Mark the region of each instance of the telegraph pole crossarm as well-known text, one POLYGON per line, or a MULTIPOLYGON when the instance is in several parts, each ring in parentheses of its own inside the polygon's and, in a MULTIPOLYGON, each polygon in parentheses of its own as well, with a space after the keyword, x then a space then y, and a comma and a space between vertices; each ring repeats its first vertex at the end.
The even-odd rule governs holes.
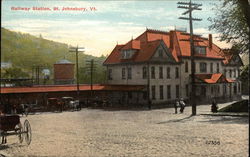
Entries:
MULTIPOLYGON (((191 18, 191 20, 196 21, 201 21, 202 19, 195 18, 191 18)), ((190 20, 190 18, 184 17, 179 17, 179 19, 188 20, 190 20)))
MULTIPOLYGON (((193 38, 193 21, 201 21, 201 19, 193 18, 192 17, 192 11, 197 10, 203 10, 200 8, 199 7, 203 5, 201 4, 192 3, 191 0, 189 1, 191 2, 179 2, 176 4, 180 5, 176 8, 187 9, 189 9, 183 13, 181 14, 184 15, 189 14, 189 17, 179 17, 179 19, 185 20, 189 20, 190 32, 190 40, 189 38, 190 43, 191 59, 191 87, 192 85, 191 95, 192 113, 192 115, 196 115, 196 104, 195 97, 196 93, 195 78, 195 71, 194 54, 194 42, 195 40, 193 38)), ((185 41, 184 39, 183 41, 185 41)))

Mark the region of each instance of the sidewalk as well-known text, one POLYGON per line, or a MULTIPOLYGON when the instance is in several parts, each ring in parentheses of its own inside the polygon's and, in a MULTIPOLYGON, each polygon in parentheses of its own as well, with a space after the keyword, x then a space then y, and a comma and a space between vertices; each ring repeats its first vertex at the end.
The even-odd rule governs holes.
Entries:
POLYGON ((227 112, 217 112, 219 113, 214 113, 200 114, 201 115, 216 116, 227 116, 242 117, 249 117, 249 114, 244 112, 245 113, 241 113, 227 112))
MULTIPOLYGON (((201 115, 214 116, 227 116, 242 117, 248 117, 249 115, 249 113, 247 112, 238 113, 232 112, 222 112, 212 113, 211 110, 211 105, 205 105, 208 107, 199 107, 198 105, 199 109, 199 113, 197 114, 201 115)), ((220 109, 233 103, 237 101, 232 101, 234 102, 230 102, 218 104, 219 109, 220 109)))

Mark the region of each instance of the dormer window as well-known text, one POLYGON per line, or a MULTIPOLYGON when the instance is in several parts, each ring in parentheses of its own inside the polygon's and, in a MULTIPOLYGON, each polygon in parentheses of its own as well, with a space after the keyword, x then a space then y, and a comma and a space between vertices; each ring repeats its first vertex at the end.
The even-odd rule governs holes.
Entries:
POLYGON ((135 50, 129 49, 127 50, 122 50, 121 53, 121 59, 127 59, 131 58, 134 54, 135 50))
POLYGON ((206 54, 206 47, 204 46, 195 46, 195 54, 207 55, 206 54))
POLYGON ((163 50, 161 48, 158 53, 159 57, 163 57, 163 50))

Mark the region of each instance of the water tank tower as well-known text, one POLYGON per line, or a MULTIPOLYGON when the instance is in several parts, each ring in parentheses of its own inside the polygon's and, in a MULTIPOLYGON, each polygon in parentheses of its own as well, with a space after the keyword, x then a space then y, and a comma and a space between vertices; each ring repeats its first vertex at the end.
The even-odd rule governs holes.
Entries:
POLYGON ((63 59, 54 64, 54 83, 57 84, 73 84, 74 82, 74 63, 72 63, 69 61, 65 59, 63 59))

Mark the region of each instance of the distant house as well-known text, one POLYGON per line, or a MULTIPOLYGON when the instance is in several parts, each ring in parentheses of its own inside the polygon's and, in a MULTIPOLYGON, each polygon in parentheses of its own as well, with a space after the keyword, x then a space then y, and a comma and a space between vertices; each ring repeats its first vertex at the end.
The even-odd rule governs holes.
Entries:
POLYGON ((10 62, 1 62, 1 69, 5 69, 10 68, 12 67, 12 63, 10 62))
MULTIPOLYGON (((172 102, 180 98, 189 99, 191 90, 191 80, 190 76, 191 72, 191 59, 190 44, 188 40, 190 38, 190 34, 182 31, 175 30, 168 32, 148 29, 136 38, 129 41, 125 44, 120 45, 116 45, 112 52, 104 62, 103 65, 107 67, 107 82, 111 85, 144 85, 147 87, 140 93, 128 93, 127 98, 132 102, 139 99, 140 101, 145 103, 150 100, 153 103, 161 103, 172 102)), ((241 83, 238 78, 240 73, 240 68, 243 64, 239 55, 227 55, 228 53, 213 43, 211 34, 209 34, 208 38, 204 38, 197 35, 194 36, 195 41, 195 67, 196 97, 199 102, 210 102, 212 97, 220 100, 238 99, 241 94, 241 83)))

